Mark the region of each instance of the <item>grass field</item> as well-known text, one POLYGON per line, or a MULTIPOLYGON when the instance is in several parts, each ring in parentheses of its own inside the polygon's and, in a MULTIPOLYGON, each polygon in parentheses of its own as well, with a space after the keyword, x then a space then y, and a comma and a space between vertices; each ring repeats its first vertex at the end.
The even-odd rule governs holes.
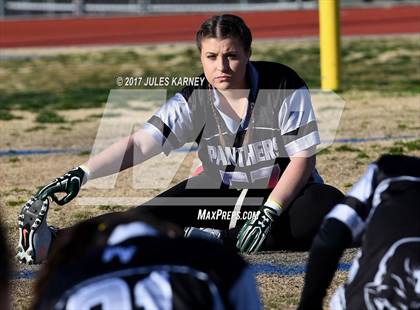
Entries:
MULTIPOLYGON (((99 49, 86 52, 77 49, 70 53, 65 48, 58 53, 44 52, 23 53, 20 57, 3 60, 0 67, 0 88, 1 114, 3 119, 11 118, 10 111, 16 109, 35 111, 45 113, 45 110, 59 111, 65 109, 102 107, 107 98, 109 89, 116 88, 115 81, 116 76, 193 76, 201 72, 198 54, 194 45, 178 45, 134 47, 99 49)), ((419 62, 420 54, 418 36, 408 37, 380 38, 373 40, 352 39, 343 41, 343 77, 342 94, 365 91, 383 94, 420 94, 419 62)), ((254 44, 252 59, 257 60, 277 61, 289 65, 301 75, 311 88, 319 88, 319 49, 316 41, 284 41, 280 43, 267 41, 254 44)), ((169 93, 176 91, 177 87, 169 87, 169 93)))
MULTIPOLYGON (((17 50, 3 55, 0 64, 0 125, 1 131, 0 150, 14 149, 91 148, 104 112, 103 108, 110 90, 117 87, 115 83, 116 76, 193 76, 201 71, 196 51, 193 45, 168 45, 73 49, 17 50)), ((345 191, 358 179, 368 163, 384 153, 405 154, 420 156, 420 52, 418 36, 361 39, 344 39, 343 44, 343 86, 339 94, 346 103, 336 138, 413 137, 409 139, 382 139, 358 143, 336 143, 321 152, 317 158, 318 169, 327 182, 345 191)), ((88 158, 90 153, 81 152, 74 154, 0 157, 0 195, 2 210, 2 219, 8 227, 8 237, 12 245, 16 244, 17 238, 16 218, 21 206, 38 187, 88 158)), ((80 198, 63 208, 53 207, 49 214, 49 223, 63 227, 98 214, 130 208, 129 204, 114 203, 92 206, 81 205, 81 199, 100 196, 113 201, 118 201, 119 197, 131 197, 139 200, 155 195, 165 188, 157 181, 185 154, 177 153, 166 159, 157 158, 144 165, 141 175, 147 180, 152 180, 149 188, 140 191, 132 186, 132 172, 128 171, 120 174, 114 190, 86 189, 81 192, 80 198)), ((319 51, 316 41, 268 41, 254 42, 253 60, 271 60, 284 63, 294 68, 308 83, 311 88, 319 88, 319 51)), ((303 276, 259 275, 258 280, 265 306, 269 309, 289 309, 297 304, 303 281, 303 276)), ((303 263, 307 254, 281 253, 263 253, 245 257, 252 262, 266 262, 282 264, 292 261, 303 263)), ((14 280, 13 284, 13 309, 27 309, 31 296, 31 280, 14 280)), ((170 184, 180 181, 189 174, 193 160, 191 155, 176 173, 170 184)), ((145 120, 157 107, 143 107, 138 111, 145 120)), ((345 273, 339 273, 334 281, 333 288, 345 280, 345 273)), ((119 114, 109 114, 105 117, 118 119, 119 114)), ((16 265, 17 271, 28 268, 16 265)), ((346 259, 350 259, 354 252, 349 252, 346 259)), ((169 88, 171 94, 176 88, 169 88)))

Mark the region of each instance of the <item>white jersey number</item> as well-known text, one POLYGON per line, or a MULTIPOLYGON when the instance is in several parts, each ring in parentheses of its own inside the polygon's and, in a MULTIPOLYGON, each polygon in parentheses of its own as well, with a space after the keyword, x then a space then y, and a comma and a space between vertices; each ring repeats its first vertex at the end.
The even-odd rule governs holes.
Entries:
MULTIPOLYGON (((132 310, 133 306, 131 302, 131 289, 127 283, 120 278, 107 278, 84 286, 71 295, 67 302, 65 310, 90 310, 99 306, 103 310, 132 310)), ((133 291, 135 306, 136 308, 151 309, 157 309, 168 310, 172 308, 172 290, 169 281, 169 276, 167 272, 155 271, 145 278, 136 283, 133 291)))

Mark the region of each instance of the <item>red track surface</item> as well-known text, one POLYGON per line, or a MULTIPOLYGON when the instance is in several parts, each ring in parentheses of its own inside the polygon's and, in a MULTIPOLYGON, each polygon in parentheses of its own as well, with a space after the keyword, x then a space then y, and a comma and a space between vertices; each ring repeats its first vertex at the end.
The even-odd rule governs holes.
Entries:
MULTIPOLYGON (((170 15, 135 17, 89 18, 52 19, 36 20, 12 20, 0 21, 0 48, 17 47, 48 46, 88 45, 103 44, 131 44, 161 42, 193 41, 195 32, 204 19, 212 14, 192 14, 188 15, 170 15)), ((402 6, 389 8, 358 8, 341 10, 341 30, 343 35, 369 35, 411 33, 420 33, 420 6, 402 6)), ((318 10, 306 10, 301 11, 243 12, 237 14, 243 17, 252 30, 254 38, 274 38, 318 36, 318 10)))

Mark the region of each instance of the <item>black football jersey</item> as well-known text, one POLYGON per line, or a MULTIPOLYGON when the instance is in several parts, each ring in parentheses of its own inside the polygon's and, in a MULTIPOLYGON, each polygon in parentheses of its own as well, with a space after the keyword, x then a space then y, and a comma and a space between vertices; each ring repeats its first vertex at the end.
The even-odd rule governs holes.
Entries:
MULTIPOLYGON (((267 62, 250 62, 247 68, 247 76, 250 86, 246 116, 239 122, 233 120, 220 109, 220 95, 217 90, 210 88, 206 79, 201 86, 188 86, 168 100, 145 125, 145 129, 162 145, 166 154, 188 142, 196 142, 198 146, 198 155, 203 165, 204 172, 225 184, 242 188, 267 187, 270 179, 278 179, 284 171, 293 155, 316 146, 320 141, 315 115, 312 106, 309 91, 303 80, 289 67, 277 63, 267 62)), ((312 180, 319 180, 319 175, 314 171, 312 180)))
POLYGON ((77 258, 55 267, 39 299, 36 309, 72 309, 83 310, 112 309, 261 309, 254 275, 248 266, 237 254, 215 242, 199 239, 172 238, 160 235, 157 229, 145 222, 135 221, 115 226, 105 245, 94 246, 77 258))
POLYGON ((326 217, 336 219, 344 223, 351 230, 353 241, 362 243, 361 249, 356 256, 349 273, 347 282, 337 290, 331 301, 331 309, 420 309, 420 158, 391 155, 384 155, 377 162, 370 165, 364 175, 351 189, 343 202, 334 208, 326 217))

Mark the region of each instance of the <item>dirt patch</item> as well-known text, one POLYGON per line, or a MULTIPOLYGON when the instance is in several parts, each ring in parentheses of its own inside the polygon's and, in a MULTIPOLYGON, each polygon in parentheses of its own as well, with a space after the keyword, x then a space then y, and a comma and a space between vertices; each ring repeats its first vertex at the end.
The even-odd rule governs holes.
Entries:
POLYGON ((12 294, 11 309, 22 310, 24 309, 28 309, 31 304, 32 300, 33 281, 31 280, 13 280, 15 281, 11 281, 11 288, 12 294))
MULTIPOLYGON (((287 310, 296 309, 302 289, 304 284, 304 280, 302 276, 290 276, 268 275, 257 275, 257 281, 260 291, 261 297, 263 301, 265 309, 278 309, 287 310)), ((327 293, 324 304, 325 309, 328 309, 328 302, 335 291, 345 280, 347 278, 347 274, 343 272, 337 272, 327 293)))
POLYGON ((420 96, 404 97, 395 97, 386 98, 365 96, 367 98, 359 99, 347 99, 344 96, 345 105, 345 109, 340 120, 340 124, 337 134, 337 138, 365 138, 393 136, 394 137, 409 135, 420 137, 420 126, 418 119, 420 108, 420 96))

